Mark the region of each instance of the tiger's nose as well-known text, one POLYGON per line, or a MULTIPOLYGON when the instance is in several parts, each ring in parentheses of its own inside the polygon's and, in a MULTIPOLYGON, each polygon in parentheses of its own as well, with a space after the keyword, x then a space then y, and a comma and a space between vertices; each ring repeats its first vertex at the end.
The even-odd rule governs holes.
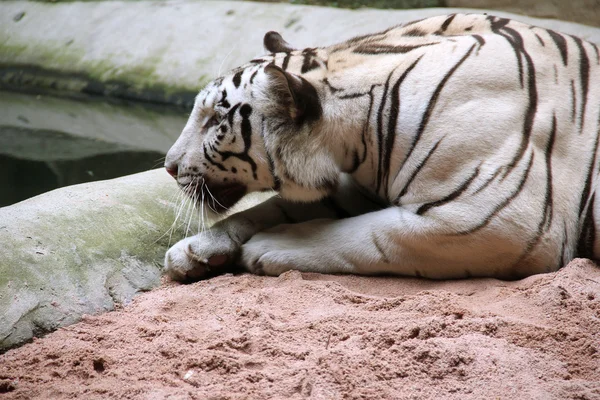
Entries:
POLYGON ((166 170, 172 177, 177 178, 178 172, 178 167, 176 164, 174 165, 165 164, 165 168, 166 170))

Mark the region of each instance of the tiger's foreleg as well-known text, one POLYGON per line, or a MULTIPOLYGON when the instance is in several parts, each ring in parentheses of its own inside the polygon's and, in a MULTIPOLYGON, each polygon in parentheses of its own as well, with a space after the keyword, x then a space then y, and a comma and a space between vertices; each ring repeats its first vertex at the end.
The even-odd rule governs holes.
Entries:
POLYGON ((362 193, 347 176, 343 176, 336 194, 314 203, 300 203, 288 201, 278 197, 274 197, 252 208, 230 216, 218 222, 208 230, 192 237, 181 240, 168 251, 165 257, 165 270, 174 280, 198 280, 212 271, 224 272, 239 262, 243 245, 259 232, 280 226, 296 227, 307 221, 318 219, 334 220, 362 214, 381 208, 381 205, 366 197, 362 193))
POLYGON ((319 219, 293 224, 283 224, 256 234, 241 248, 241 264, 250 271, 258 274, 277 275, 292 269, 308 272, 364 274, 369 275, 388 272, 401 273, 402 255, 398 250, 397 238, 390 232, 395 225, 397 231, 408 226, 410 232, 410 221, 403 220, 403 210, 399 208, 389 208, 345 219, 319 219))
POLYGON ((256 234, 241 247, 241 261, 244 267, 257 274, 277 275, 292 269, 307 272, 360 274, 366 275, 387 274, 418 276, 436 279, 461 278, 469 276, 505 276, 503 270, 490 273, 489 269, 494 261, 499 265, 505 261, 495 249, 495 240, 490 241, 494 245, 482 252, 478 247, 469 245, 470 238, 457 237, 455 228, 434 218, 418 215, 401 207, 391 207, 377 211, 340 220, 320 219, 294 224, 284 224, 256 234))

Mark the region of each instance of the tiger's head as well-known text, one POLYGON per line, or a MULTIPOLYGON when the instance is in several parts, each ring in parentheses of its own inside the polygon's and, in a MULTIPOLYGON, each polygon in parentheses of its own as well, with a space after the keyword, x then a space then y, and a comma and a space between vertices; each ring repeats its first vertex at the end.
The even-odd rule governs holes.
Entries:
POLYGON ((208 84, 197 96, 190 116, 180 136, 166 156, 165 168, 175 177, 180 187, 197 200, 202 200, 214 211, 220 213, 228 209, 249 192, 275 190, 284 198, 299 201, 313 201, 325 196, 337 187, 340 172, 335 146, 327 135, 326 110, 327 94, 321 83, 327 71, 326 64, 318 54, 321 49, 293 50, 277 33, 269 32, 265 37, 265 47, 271 54, 257 59, 208 84), (306 62, 310 62, 310 69, 306 72, 306 62))

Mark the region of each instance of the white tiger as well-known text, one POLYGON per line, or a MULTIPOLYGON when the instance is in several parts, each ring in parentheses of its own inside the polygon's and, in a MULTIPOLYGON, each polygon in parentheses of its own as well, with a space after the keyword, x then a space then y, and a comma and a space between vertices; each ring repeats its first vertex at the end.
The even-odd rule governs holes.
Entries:
POLYGON ((295 50, 275 32, 266 33, 264 44, 271 54, 258 58, 207 85, 198 95, 188 123, 167 156, 165 166, 186 192, 199 201, 202 197, 211 209, 222 213, 249 192, 275 190, 279 195, 253 208, 227 217, 205 232, 178 242, 166 253, 165 268, 172 278, 182 280, 196 279, 237 266, 257 274, 277 275, 290 269, 328 273, 395 274, 441 279, 483 276, 513 279, 556 270, 576 256, 599 258, 600 242, 596 236, 599 199, 595 197, 599 171, 598 146, 600 118, 600 57, 598 47, 579 38, 493 16, 452 14, 413 22, 328 47, 295 50))

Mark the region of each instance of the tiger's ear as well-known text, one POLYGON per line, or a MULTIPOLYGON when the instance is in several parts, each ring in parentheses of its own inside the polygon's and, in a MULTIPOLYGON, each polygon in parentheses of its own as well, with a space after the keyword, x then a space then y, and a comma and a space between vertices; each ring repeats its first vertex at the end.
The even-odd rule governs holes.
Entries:
POLYGON ((263 41, 264 46, 267 51, 271 53, 290 52, 296 50, 296 49, 292 47, 289 43, 287 43, 279 33, 274 31, 270 31, 265 34, 263 41))
POLYGON ((322 114, 321 104, 315 87, 302 77, 286 72, 274 64, 270 64, 265 67, 264 71, 268 78, 268 91, 271 98, 270 99, 275 107, 277 115, 284 115, 296 123, 300 124, 306 121, 318 120, 322 114))

